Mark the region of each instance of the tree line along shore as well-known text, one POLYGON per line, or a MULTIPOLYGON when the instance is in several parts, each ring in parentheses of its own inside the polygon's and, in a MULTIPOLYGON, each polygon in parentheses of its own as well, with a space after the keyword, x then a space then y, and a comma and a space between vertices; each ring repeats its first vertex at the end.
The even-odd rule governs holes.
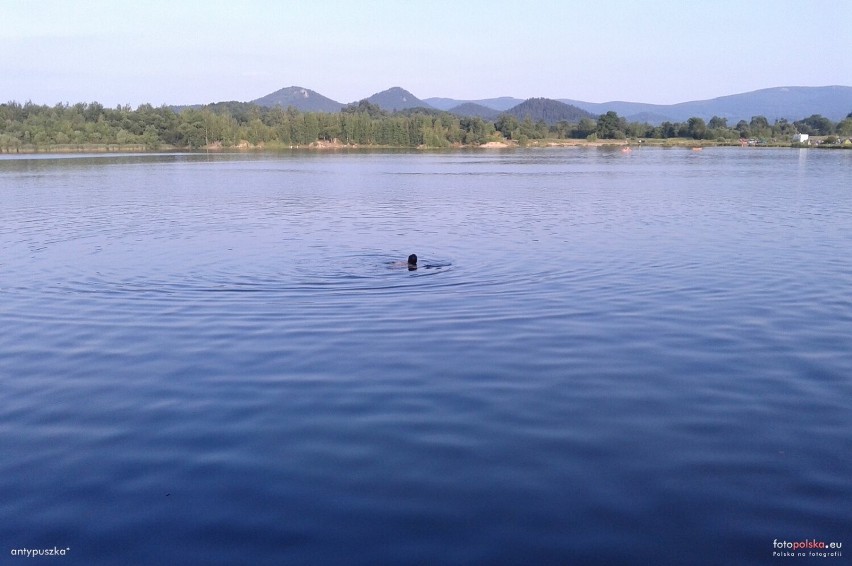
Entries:
POLYGON ((798 134, 809 134, 819 147, 852 148, 852 112, 837 123, 817 114, 798 121, 778 120, 771 123, 762 115, 730 125, 725 118, 714 117, 707 122, 695 116, 684 122, 665 122, 656 126, 640 122, 630 122, 611 111, 596 118, 583 118, 575 123, 564 121, 549 124, 542 120, 505 114, 493 121, 477 117, 464 117, 441 111, 418 109, 390 113, 364 100, 334 113, 302 112, 294 108, 264 107, 248 103, 221 103, 183 109, 145 104, 133 109, 127 105, 109 109, 96 102, 49 106, 14 102, 0 104, 0 153, 103 151, 144 151, 222 149, 283 149, 297 147, 331 148, 342 147, 438 148, 493 146, 569 145, 641 142, 662 145, 740 145, 748 141, 751 145, 796 146, 798 134))

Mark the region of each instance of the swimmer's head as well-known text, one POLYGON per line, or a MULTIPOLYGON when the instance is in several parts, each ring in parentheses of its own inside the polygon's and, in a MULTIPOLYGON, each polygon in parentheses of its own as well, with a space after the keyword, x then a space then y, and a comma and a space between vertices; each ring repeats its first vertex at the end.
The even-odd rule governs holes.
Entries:
POLYGON ((417 257, 415 254, 411 254, 408 258, 407 264, 409 270, 413 270, 417 269, 417 257))

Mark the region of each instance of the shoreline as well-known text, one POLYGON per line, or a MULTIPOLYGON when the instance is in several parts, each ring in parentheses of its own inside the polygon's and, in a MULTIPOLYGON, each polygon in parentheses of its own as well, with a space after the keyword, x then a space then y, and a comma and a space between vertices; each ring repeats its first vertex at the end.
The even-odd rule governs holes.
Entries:
POLYGON ((155 149, 139 144, 58 144, 42 146, 25 146, 0 150, 0 156, 61 154, 66 155, 105 154, 208 153, 252 153, 294 151, 292 150, 321 152, 330 151, 437 151, 506 150, 548 148, 640 148, 644 147, 698 149, 717 147, 742 148, 835 149, 852 149, 852 145, 802 145, 783 142, 744 145, 738 141, 724 141, 692 140, 681 138, 659 139, 653 138, 604 140, 556 139, 530 140, 523 144, 513 140, 493 141, 478 145, 455 144, 445 147, 417 146, 419 147, 377 145, 347 144, 337 141, 319 141, 308 144, 251 144, 245 141, 230 147, 217 143, 195 149, 162 145, 155 149))

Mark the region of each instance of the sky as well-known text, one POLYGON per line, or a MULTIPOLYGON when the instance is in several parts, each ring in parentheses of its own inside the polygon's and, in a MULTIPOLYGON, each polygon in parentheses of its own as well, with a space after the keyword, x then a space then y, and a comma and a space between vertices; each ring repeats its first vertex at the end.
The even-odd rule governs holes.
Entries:
POLYGON ((150 104, 193 104, 232 100, 249 101, 290 85, 308 88, 342 103, 354 102, 396 85, 420 98, 439 97, 474 100, 504 96, 561 98, 591 102, 626 101, 665 104, 705 99, 777 86, 852 85, 852 58, 849 54, 848 31, 852 18, 852 2, 827 0, 538 0, 526 2, 497 0, 278 0, 147 0, 133 3, 107 0, 0 0, 0 100, 49 104, 97 101, 107 106, 150 104))

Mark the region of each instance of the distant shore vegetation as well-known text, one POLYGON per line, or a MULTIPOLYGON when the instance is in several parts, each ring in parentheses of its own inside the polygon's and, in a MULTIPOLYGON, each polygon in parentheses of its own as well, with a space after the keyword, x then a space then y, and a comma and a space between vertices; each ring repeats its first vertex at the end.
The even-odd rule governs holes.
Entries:
POLYGON ((590 143, 627 143, 638 140, 662 144, 740 145, 746 142, 752 145, 797 145, 796 134, 809 134, 818 146, 852 148, 852 112, 837 124, 818 114, 792 123, 782 118, 771 123, 762 115, 730 125, 725 118, 715 117, 707 122, 697 116, 684 122, 664 122, 659 125, 628 121, 611 111, 598 117, 550 123, 527 116, 522 119, 506 113, 492 121, 477 117, 464 117, 447 112, 423 109, 388 112, 365 100, 334 113, 298 111, 294 108, 264 107, 249 103, 220 103, 184 109, 146 104, 133 109, 129 105, 109 109, 98 103, 59 104, 52 106, 12 102, 0 104, 0 153, 64 151, 143 151, 221 149, 282 149, 300 147, 354 147, 433 148, 590 143))

